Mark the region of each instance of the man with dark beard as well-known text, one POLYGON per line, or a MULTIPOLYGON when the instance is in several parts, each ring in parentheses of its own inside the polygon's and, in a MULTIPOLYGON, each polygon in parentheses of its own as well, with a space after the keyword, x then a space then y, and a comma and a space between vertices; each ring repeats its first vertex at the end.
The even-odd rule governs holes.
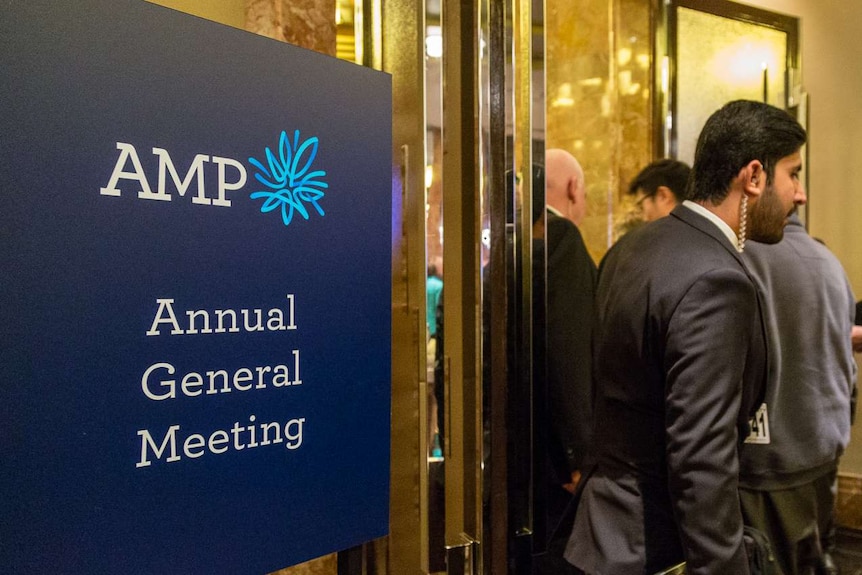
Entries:
POLYGON ((746 237, 768 243, 779 242, 794 204, 804 202, 804 192, 792 176, 802 167, 799 151, 807 136, 799 124, 784 111, 758 102, 736 101, 725 105, 708 119, 699 138, 686 198, 669 216, 643 226, 606 261, 597 287, 594 358, 595 406, 594 467, 583 485, 572 531, 565 550, 565 559, 587 574, 640 575, 656 573, 686 561, 686 575, 749 575, 738 491, 739 447, 749 431, 748 420, 762 400, 767 364, 765 335, 759 293, 742 260, 746 237))

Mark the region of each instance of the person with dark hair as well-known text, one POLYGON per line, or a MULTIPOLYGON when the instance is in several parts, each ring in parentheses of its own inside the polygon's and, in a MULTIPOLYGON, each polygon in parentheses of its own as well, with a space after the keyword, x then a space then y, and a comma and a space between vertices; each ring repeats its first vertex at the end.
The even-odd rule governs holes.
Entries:
POLYGON ((783 575, 832 575, 838 572, 830 553, 835 544, 833 516, 838 459, 850 441, 853 393, 857 369, 848 333, 852 328, 855 312, 855 298, 842 265, 824 244, 809 236, 796 214, 792 214, 782 241, 772 246, 751 241, 745 249, 746 262, 763 289, 770 361, 767 391, 740 456, 740 496, 745 523, 767 534, 775 557, 783 575))
POLYGON ((438 256, 429 263, 427 269, 426 292, 426 330, 427 337, 426 348, 428 364, 434 368, 433 394, 435 401, 432 409, 435 423, 431 430, 432 438, 431 457, 442 457, 443 425, 443 384, 442 377, 438 379, 437 364, 438 359, 437 349, 439 345, 442 352, 442 328, 438 320, 438 308, 441 304, 443 286, 442 275, 442 257, 438 256))
POLYGON ((683 162, 671 159, 664 159, 654 161, 641 170, 630 183, 628 194, 636 198, 636 209, 630 210, 616 228, 617 238, 613 245, 600 262, 599 273, 601 273, 606 259, 610 258, 621 242, 627 239, 628 234, 647 223, 668 215, 684 198, 690 167, 683 162))
POLYGON ((636 204, 639 208, 644 220, 648 222, 668 215, 683 200, 691 167, 683 162, 672 159, 661 159, 653 162, 640 171, 630 184, 628 194, 636 198, 636 204))
MULTIPOLYGON (((430 263, 427 268, 426 295, 426 325, 428 332, 428 337, 432 339, 436 337, 437 328, 435 316, 438 303, 443 284, 441 277, 442 258, 437 257, 434 262, 430 263)), ((432 355, 434 351, 429 351, 432 355)))
POLYGON ((797 176, 801 166, 800 148, 807 138, 804 129, 786 112, 759 102, 734 100, 711 115, 700 134, 685 201, 668 216, 640 228, 606 261, 597 286, 593 366, 595 393, 593 455, 595 462, 582 486, 564 557, 586 574, 640 575, 657 573, 685 562, 686 575, 748 575, 750 571, 738 491, 739 449, 749 432, 749 419, 762 402, 767 366, 767 351, 759 293, 741 255, 747 238, 772 243, 779 241, 794 205, 805 198, 797 176))

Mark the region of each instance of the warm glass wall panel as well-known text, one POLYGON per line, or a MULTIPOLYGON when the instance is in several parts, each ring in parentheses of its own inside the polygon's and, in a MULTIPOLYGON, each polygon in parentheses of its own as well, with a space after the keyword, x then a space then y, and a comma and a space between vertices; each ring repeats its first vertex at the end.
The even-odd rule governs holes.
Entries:
POLYGON ((786 105, 785 84, 788 40, 786 32, 759 25, 680 7, 677 14, 678 29, 677 69, 686 71, 677 75, 677 114, 678 159, 691 164, 697 137, 707 118, 726 102, 737 99, 762 100, 783 109, 786 105))

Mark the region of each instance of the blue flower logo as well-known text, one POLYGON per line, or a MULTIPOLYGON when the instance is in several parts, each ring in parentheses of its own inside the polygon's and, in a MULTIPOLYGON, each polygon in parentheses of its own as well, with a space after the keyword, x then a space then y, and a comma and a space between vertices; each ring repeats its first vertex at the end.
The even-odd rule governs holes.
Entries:
POLYGON ((318 203, 325 195, 322 190, 328 188, 328 184, 320 179, 326 175, 325 171, 310 171, 317 154, 319 142, 318 137, 312 137, 300 143, 300 130, 295 130, 292 146, 285 131, 281 132, 277 153, 273 153, 269 147, 265 148, 267 167, 251 156, 248 161, 259 170, 254 177, 268 189, 251 193, 251 199, 265 199, 260 209, 262 213, 268 213, 280 208, 284 226, 290 225, 295 211, 305 219, 309 220, 309 211, 307 205, 313 206, 320 216, 325 216, 324 211, 318 203))

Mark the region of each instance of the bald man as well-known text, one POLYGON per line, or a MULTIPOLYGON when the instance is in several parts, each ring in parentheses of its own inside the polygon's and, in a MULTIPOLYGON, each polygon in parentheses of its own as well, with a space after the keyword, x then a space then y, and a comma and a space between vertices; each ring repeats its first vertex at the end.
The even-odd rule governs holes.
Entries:
POLYGON ((546 203, 549 210, 556 215, 567 219, 576 226, 580 226, 586 214, 586 193, 584 173, 582 168, 576 158, 567 151, 560 149, 548 149, 545 156, 546 176, 546 203))
MULTIPOLYGON (((565 150, 552 149, 546 152, 545 167, 547 271, 546 334, 548 449, 547 520, 549 532, 556 527, 580 478, 592 429, 591 344, 593 325, 593 302, 597 272, 596 266, 588 252, 578 227, 586 212, 584 174, 577 160, 565 150)), ((534 574, 558 574, 570 572, 571 566, 550 556, 542 556, 535 561, 534 574)))

